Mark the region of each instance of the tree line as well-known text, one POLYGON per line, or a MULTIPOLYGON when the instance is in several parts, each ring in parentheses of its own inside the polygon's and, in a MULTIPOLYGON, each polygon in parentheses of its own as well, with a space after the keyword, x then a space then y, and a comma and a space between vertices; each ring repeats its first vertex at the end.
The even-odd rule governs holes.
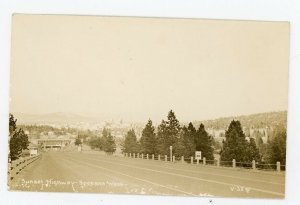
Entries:
MULTIPOLYGON (((194 127, 193 123, 189 122, 188 126, 181 126, 174 113, 172 110, 168 112, 167 120, 162 120, 156 130, 150 118, 142 131, 142 137, 138 140, 133 129, 129 130, 126 135, 122 147, 122 151, 125 153, 136 153, 168 155, 169 153, 170 146, 172 146, 174 155, 178 157, 181 156, 188 158, 195 155, 195 151, 202 151, 202 157, 204 157, 208 160, 214 160, 214 153, 217 148, 215 143, 213 137, 208 134, 203 124, 200 124, 198 128, 194 127)), ((221 161, 231 161, 234 159, 238 162, 246 162, 250 163, 253 161, 274 164, 278 161, 285 165, 286 143, 286 129, 282 126, 277 127, 273 138, 266 144, 263 143, 261 137, 258 143, 253 137, 248 141, 243 131, 241 123, 237 120, 232 120, 229 125, 225 133, 225 139, 220 147, 221 151, 218 153, 221 161)))
POLYGON ((172 110, 168 113, 167 120, 163 120, 157 128, 157 132, 155 132, 155 128, 151 120, 149 119, 142 132, 142 137, 138 140, 133 129, 129 130, 125 137, 125 139, 122 147, 122 151, 128 153, 136 153, 138 152, 146 154, 153 154, 168 155, 170 150, 170 146, 174 147, 173 148, 173 154, 177 157, 181 156, 188 157, 194 156, 195 151, 202 151, 202 156, 209 160, 214 160, 214 141, 212 137, 206 131, 202 123, 197 129, 191 122, 186 126, 181 126, 175 115, 175 114, 172 110))
MULTIPOLYGON (((110 130, 105 128, 104 128, 102 132, 102 136, 100 137, 98 137, 94 136, 89 139, 87 143, 92 149, 96 149, 96 148, 109 154, 113 154, 116 150, 116 144, 114 136, 112 135, 110 130)), ((79 139, 80 139, 80 136, 78 136, 75 142, 76 145, 78 145, 81 143, 79 139)))
MULTIPOLYGON (((174 113, 171 109, 167 116, 167 120, 162 120, 156 130, 150 118, 142 131, 141 139, 137 139, 134 129, 129 130, 126 135, 124 140, 121 144, 121 148, 124 153, 136 153, 168 155, 170 146, 173 146, 173 154, 178 157, 183 156, 187 158, 194 156, 195 151, 202 151, 202 156, 209 160, 213 160, 216 147, 213 137, 207 133, 203 124, 196 128, 191 122, 186 126, 181 126, 174 113)), ((221 161, 231 161, 235 158, 237 162, 250 162, 253 160, 260 162, 274 164, 278 161, 282 164, 286 163, 286 126, 276 126, 273 137, 269 139, 267 144, 263 143, 261 137, 256 139, 251 138, 247 141, 240 122, 236 120, 232 120, 225 133, 225 139, 222 144, 220 154, 221 161)), ((19 158, 24 150, 28 148, 29 142, 28 138, 23 129, 17 126, 17 121, 11 113, 9 116, 9 159, 14 160, 19 158)), ((101 137, 92 136, 87 142, 93 149, 97 148, 111 154, 116 151, 116 141, 109 129, 103 128, 101 137)), ((78 136, 75 142, 78 146, 81 142, 82 136, 78 136)))

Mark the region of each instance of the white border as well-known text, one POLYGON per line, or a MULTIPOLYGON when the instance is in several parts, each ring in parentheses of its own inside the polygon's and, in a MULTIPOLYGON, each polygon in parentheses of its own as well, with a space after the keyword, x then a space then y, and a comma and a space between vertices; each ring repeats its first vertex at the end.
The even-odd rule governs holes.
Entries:
POLYGON ((298 185, 300 185, 300 167, 298 158, 299 154, 298 149, 300 145, 300 33, 300 1, 292 0, 185 0, 80 0, 0 0, 0 119, 0 204, 47 204, 70 204, 74 205, 81 204, 120 204, 124 205, 129 204, 181 204, 185 203, 192 204, 270 204, 300 204, 299 192, 298 185), (273 21, 289 21, 291 29, 291 36, 289 80, 289 97, 287 159, 287 165, 286 196, 285 200, 229 199, 217 198, 210 199, 206 198, 171 197, 118 195, 90 194, 37 193, 15 192, 8 192, 6 184, 8 120, 9 90, 10 48, 11 17, 12 13, 60 14, 126 16, 165 17, 171 17, 225 19, 256 20, 273 21))

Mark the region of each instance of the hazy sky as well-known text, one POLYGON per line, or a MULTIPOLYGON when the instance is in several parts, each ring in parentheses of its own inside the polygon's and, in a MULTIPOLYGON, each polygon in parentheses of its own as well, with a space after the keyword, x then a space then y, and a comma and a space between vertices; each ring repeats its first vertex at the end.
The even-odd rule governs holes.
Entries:
POLYGON ((63 112, 87 115, 119 116, 126 120, 145 121, 149 118, 159 121, 166 117, 168 110, 173 109, 180 121, 200 120, 226 116, 282 110, 287 110, 289 30, 289 23, 207 20, 144 18, 37 15, 13 15, 12 44, 11 89, 11 112, 36 114, 56 112, 63 112))

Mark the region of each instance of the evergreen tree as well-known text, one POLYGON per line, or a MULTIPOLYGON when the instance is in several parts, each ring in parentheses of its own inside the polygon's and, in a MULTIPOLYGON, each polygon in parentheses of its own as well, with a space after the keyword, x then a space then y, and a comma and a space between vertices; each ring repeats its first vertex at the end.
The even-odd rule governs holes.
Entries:
POLYGON ((274 131, 274 137, 271 139, 269 144, 267 148, 267 154, 266 159, 268 163, 272 164, 276 164, 277 160, 278 161, 282 164, 285 164, 286 162, 286 128, 281 126, 278 126, 274 131))
POLYGON ((82 142, 80 138, 79 137, 78 135, 75 141, 75 145, 78 146, 82 144, 82 142))
POLYGON ((106 138, 106 136, 107 138, 110 132, 105 126, 102 131, 102 137, 106 138))
POLYGON ((223 145, 223 148, 221 152, 221 160, 224 161, 230 161, 234 159, 238 162, 245 162, 249 160, 248 156, 247 158, 247 154, 248 148, 247 150, 248 145, 244 134, 241 125, 239 121, 235 121, 233 120, 230 124, 228 128, 225 133, 225 139, 226 139, 223 145))
POLYGON ((114 138, 111 134, 110 132, 107 137, 106 137, 104 141, 104 145, 103 149, 106 153, 111 154, 113 154, 115 152, 116 148, 116 146, 114 138))
POLYGON ((156 154, 156 140, 155 129, 153 125, 152 126, 152 122, 149 118, 148 122, 142 132, 142 135, 140 141, 141 147, 141 151, 145 154, 156 154))
POLYGON ((93 137, 88 141, 88 145, 92 148, 90 149, 98 149, 102 150, 102 138, 98 137, 93 137))
POLYGON ((191 122, 190 124, 189 122, 188 128, 184 126, 181 130, 180 133, 179 138, 175 144, 174 149, 174 153, 176 156, 180 156, 189 157, 193 156, 195 152, 195 148, 194 139, 196 136, 196 130, 191 122))
POLYGON ((250 140, 248 148, 248 152, 247 154, 248 160, 247 160, 248 162, 254 160, 257 162, 260 162, 261 160, 261 158, 259 150, 256 145, 255 140, 254 138, 250 138, 250 140))
POLYGON ((159 125, 158 130, 157 136, 158 144, 157 149, 158 147, 158 152, 163 155, 169 153, 169 148, 170 146, 174 146, 178 139, 179 138, 180 126, 179 122, 176 117, 174 112, 171 110, 168 114, 168 120, 166 121, 163 120, 161 124, 159 125))
POLYGON ((113 136, 112 136, 110 131, 105 128, 104 128, 102 132, 102 147, 103 151, 104 151, 109 154, 113 154, 115 152, 116 148, 116 144, 113 136))
POLYGON ((14 119, 14 117, 11 113, 9 116, 9 145, 10 151, 9 155, 11 160, 15 160, 19 158, 23 150, 27 149, 29 144, 28 136, 25 133, 22 128, 17 129, 17 119, 14 119))
POLYGON ((137 138, 133 129, 132 129, 128 131, 125 137, 124 144, 122 150, 125 153, 138 153, 140 149, 139 146, 139 142, 138 144, 137 138))
POLYGON ((211 136, 207 133, 203 124, 201 123, 196 133, 196 137, 194 139, 195 147, 196 151, 201 151, 202 158, 203 157, 204 157, 208 160, 212 160, 214 159, 213 150, 214 152, 213 145, 213 140, 211 136))
POLYGON ((168 144, 166 136, 168 135, 167 129, 167 125, 166 121, 162 120, 161 124, 158 127, 157 134, 157 138, 156 138, 157 143, 156 148, 158 153, 163 155, 168 153, 169 148, 167 148, 167 144, 168 144))

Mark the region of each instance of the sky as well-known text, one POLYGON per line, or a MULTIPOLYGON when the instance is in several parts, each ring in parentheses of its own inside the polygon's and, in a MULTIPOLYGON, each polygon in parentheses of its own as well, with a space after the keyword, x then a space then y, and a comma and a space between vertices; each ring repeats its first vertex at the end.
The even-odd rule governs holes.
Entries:
POLYGON ((168 111, 172 109, 180 121, 189 121, 211 119, 222 117, 273 111, 287 110, 288 98, 289 23, 285 22, 273 22, 184 19, 150 18, 83 16, 51 15, 30 15, 14 14, 12 20, 12 57, 11 61, 10 112, 16 113, 39 114, 57 112, 73 113, 88 116, 102 116, 130 121, 145 121, 150 118, 157 122, 166 118, 168 111))

